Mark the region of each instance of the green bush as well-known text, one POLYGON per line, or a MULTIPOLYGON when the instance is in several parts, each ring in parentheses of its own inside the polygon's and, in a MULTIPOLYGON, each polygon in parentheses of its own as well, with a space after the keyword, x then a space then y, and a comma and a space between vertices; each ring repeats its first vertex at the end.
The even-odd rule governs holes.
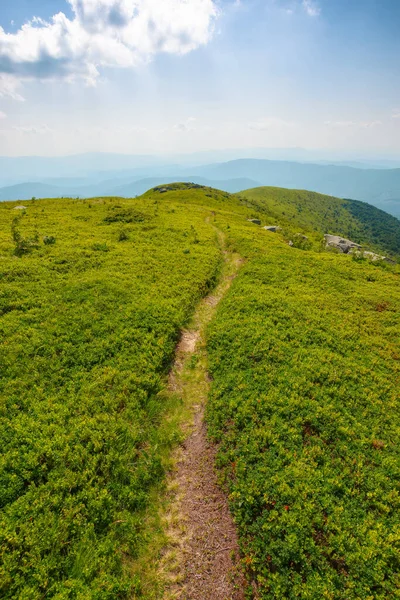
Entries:
POLYGON ((111 207, 111 208, 107 215, 105 216, 104 221, 106 223, 113 223, 117 222, 130 223, 142 223, 151 219, 152 216, 140 210, 138 210, 132 207, 124 208, 116 207, 111 207))
POLYGON ((44 244, 47 245, 54 245, 56 242, 56 238, 53 236, 45 236, 43 239, 44 244))
POLYGON ((120 242, 129 240, 129 235, 127 231, 125 230, 120 230, 118 234, 118 241, 120 241, 120 242))
POLYGON ((296 233, 293 237, 292 241, 293 245, 293 247, 303 250, 311 250, 312 248, 312 243, 308 238, 308 237, 302 234, 296 233))
POLYGON ((39 236, 36 231, 33 236, 29 237, 23 237, 20 231, 19 226, 21 220, 21 216, 18 216, 13 219, 11 226, 11 231, 13 240, 15 244, 14 250, 14 254, 19 257, 32 252, 32 250, 39 248, 39 236))
POLYGON ((91 246, 93 250, 103 252, 109 252, 110 248, 108 247, 107 243, 100 243, 99 242, 92 244, 92 246, 91 246))

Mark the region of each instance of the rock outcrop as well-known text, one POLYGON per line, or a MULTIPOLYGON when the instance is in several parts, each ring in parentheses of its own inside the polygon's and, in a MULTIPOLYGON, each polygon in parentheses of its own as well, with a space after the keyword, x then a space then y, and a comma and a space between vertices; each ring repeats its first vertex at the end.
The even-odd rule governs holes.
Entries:
POLYGON ((341 252, 347 254, 353 249, 357 249, 357 250, 361 249, 361 245, 358 244, 350 240, 341 237, 341 236, 326 234, 324 235, 326 242, 326 246, 335 248, 341 252))
POLYGON ((265 226, 262 228, 268 231, 275 232, 276 232, 280 230, 281 228, 278 226, 265 226))
POLYGON ((352 250, 350 253, 361 258, 365 258, 371 261, 372 262, 377 262, 381 261, 386 262, 391 264, 395 264, 397 263, 393 260, 387 257, 377 254, 373 252, 369 251, 352 250))

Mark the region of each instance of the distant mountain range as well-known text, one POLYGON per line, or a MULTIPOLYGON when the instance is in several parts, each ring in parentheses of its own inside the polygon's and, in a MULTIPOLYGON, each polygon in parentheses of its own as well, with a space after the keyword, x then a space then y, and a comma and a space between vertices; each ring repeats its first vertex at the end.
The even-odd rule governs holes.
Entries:
POLYGON ((256 160, 245 160, 226 161, 226 163, 201 167, 195 173, 208 176, 213 179, 228 179, 232 177, 246 177, 257 181, 264 185, 288 188, 309 190, 342 198, 349 198, 367 202, 400 218, 400 169, 357 169, 353 167, 330 165, 322 165, 280 161, 256 160))
POLYGON ((364 164, 359 168, 342 164, 322 164, 249 158, 189 167, 177 164, 169 164, 153 157, 128 157, 124 155, 100 155, 101 159, 97 160, 94 155, 85 155, 81 162, 75 157, 67 157, 64 164, 60 158, 54 158, 55 169, 51 169, 52 159, 26 159, 0 158, 0 180, 5 180, 5 174, 15 179, 22 173, 29 173, 37 167, 36 176, 9 186, 0 187, 0 200, 25 200, 34 197, 51 197, 136 196, 157 185, 179 181, 188 181, 233 192, 260 186, 273 186, 294 189, 304 189, 342 198, 348 198, 367 202, 395 216, 400 218, 400 168, 369 168, 364 164), (42 174, 41 180, 36 179, 42 174))
MULTIPOLYGON (((168 177, 151 177, 141 179, 120 185, 112 186, 104 184, 99 184, 91 186, 64 186, 33 182, 29 182, 6 187, 0 188, 0 201, 13 200, 27 200, 33 197, 40 198, 84 197, 105 196, 133 197, 144 193, 151 188, 164 184, 172 183, 183 180, 182 175, 168 177)), ((260 185, 257 181, 244 177, 225 180, 211 180, 204 177, 194 175, 184 177, 185 180, 205 186, 212 187, 233 193, 246 189, 256 187, 260 185)))

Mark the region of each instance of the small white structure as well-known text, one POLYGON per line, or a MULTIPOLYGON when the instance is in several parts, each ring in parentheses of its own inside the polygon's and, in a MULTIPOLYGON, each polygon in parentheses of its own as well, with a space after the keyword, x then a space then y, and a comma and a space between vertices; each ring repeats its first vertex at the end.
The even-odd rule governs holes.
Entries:
POLYGON ((14 210, 26 210, 27 207, 21 205, 17 205, 19 206, 14 207, 14 210))

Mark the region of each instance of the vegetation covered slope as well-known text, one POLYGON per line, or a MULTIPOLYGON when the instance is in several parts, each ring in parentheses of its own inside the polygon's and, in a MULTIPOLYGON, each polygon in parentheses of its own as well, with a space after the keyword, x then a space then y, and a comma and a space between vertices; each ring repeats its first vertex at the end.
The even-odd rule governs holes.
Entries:
MULTIPOLYGON (((289 247, 284 235, 267 232, 246 220, 256 215, 270 225, 265 207, 206 187, 178 184, 152 190, 139 199, 55 200, 27 202, 25 214, 10 203, 0 204, 0 455, 0 597, 11 600, 145 598, 140 573, 130 567, 148 538, 143 512, 163 478, 164 453, 180 436, 169 417, 170 401, 161 393, 179 333, 200 297, 214 284, 221 258, 214 227, 223 231, 231 244, 247 261, 218 312, 209 334, 210 369, 214 380, 208 415, 210 432, 222 442, 218 461, 230 490, 231 506, 237 520, 245 564, 261 598, 341 598, 348 600, 395 597, 398 589, 398 469, 399 301, 399 268, 324 252, 317 242, 309 252, 289 247)), ((312 233, 317 228, 293 219, 292 226, 312 233)))
POLYGON ((209 429, 220 445, 218 464, 223 471, 241 541, 244 561, 258 599, 290 599, 381 600, 398 597, 400 581, 399 494, 400 472, 400 287, 399 272, 388 272, 348 256, 304 251, 289 247, 275 234, 231 224, 228 231, 231 245, 247 259, 209 330, 208 352, 213 384, 208 410, 209 429))
POLYGON ((38 600, 44 598, 126 598, 134 590, 139 593, 141 581, 132 581, 126 567, 127 559, 135 557, 143 542, 141 512, 148 505, 150 486, 162 479, 162 448, 178 436, 163 419, 166 408, 162 394, 163 374, 168 370, 179 334, 198 299, 211 287, 220 264, 220 252, 215 242, 215 233, 204 221, 204 211, 166 204, 157 204, 157 197, 150 200, 47 201, 27 202, 25 216, 10 203, 0 205, 0 456, 0 597, 5 599, 38 600), (20 216, 16 225, 17 243, 11 240, 11 224, 16 215, 20 216))
POLYGON ((237 196, 249 201, 251 206, 282 223, 297 225, 323 234, 327 233, 345 236, 360 244, 386 252, 392 255, 400 255, 400 220, 375 207, 363 202, 345 199, 345 200, 308 191, 266 187, 260 187, 241 192, 237 196))

